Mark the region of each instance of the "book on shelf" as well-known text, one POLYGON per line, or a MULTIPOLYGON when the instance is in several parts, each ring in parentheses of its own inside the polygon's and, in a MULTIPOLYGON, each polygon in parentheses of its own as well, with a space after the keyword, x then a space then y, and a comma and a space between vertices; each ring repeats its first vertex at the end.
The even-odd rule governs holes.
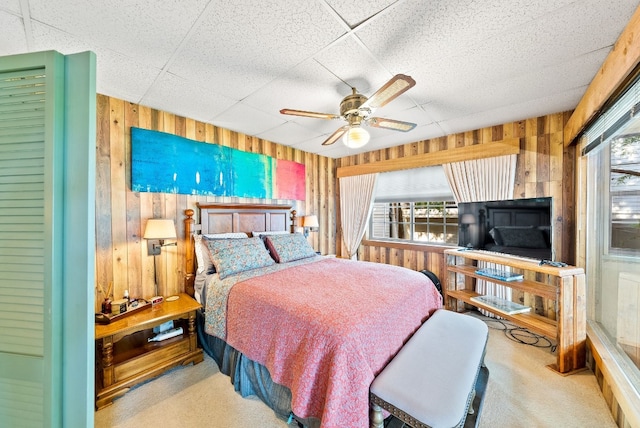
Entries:
POLYGON ((519 273, 507 272, 507 271, 490 268, 481 268, 483 269, 478 269, 474 272, 483 276, 504 281, 518 281, 523 279, 523 274, 519 273))
POLYGON ((531 308, 508 300, 497 297, 497 296, 482 295, 478 296, 471 297, 471 300, 485 305, 495 309, 500 312, 510 315, 529 312, 531 308))

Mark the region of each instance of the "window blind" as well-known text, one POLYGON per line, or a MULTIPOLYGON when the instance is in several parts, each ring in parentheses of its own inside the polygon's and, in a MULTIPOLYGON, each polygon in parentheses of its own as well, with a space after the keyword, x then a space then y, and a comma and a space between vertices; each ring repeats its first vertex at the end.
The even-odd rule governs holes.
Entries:
MULTIPOLYGON (((608 143, 611 137, 630 124, 635 117, 640 116, 640 78, 637 78, 630 86, 609 109, 605 112, 585 131, 584 135, 586 138, 587 144, 582 151, 583 156, 606 143, 608 143)), ((634 132, 640 132, 639 129, 634 132)))

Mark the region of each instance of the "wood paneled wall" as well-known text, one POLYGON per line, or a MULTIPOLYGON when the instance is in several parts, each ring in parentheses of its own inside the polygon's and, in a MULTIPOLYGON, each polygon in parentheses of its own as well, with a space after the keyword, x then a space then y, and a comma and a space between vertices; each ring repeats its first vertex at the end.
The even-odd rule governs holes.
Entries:
POLYGON ((142 237, 147 220, 151 218, 169 218, 175 221, 178 237, 178 247, 164 247, 157 259, 160 289, 161 294, 170 295, 184 290, 183 278, 184 262, 184 209, 196 209, 196 202, 233 202, 272 203, 292 205, 299 215, 317 214, 320 224, 320 233, 311 233, 309 238, 314 248, 324 254, 335 253, 336 232, 335 205, 335 176, 336 160, 312 154, 172 114, 107 96, 97 95, 97 163, 96 198, 96 310, 102 300, 101 286, 106 291, 112 281, 114 298, 121 298, 126 289, 132 297, 151 297, 154 292, 154 258, 147 254, 147 243, 142 237), (292 160, 306 165, 306 201, 301 201, 197 196, 160 193, 131 192, 131 151, 130 130, 132 126, 174 134, 202 142, 222 145, 245 151, 264 154, 279 159, 292 160))
MULTIPOLYGON (((564 147, 563 130, 571 112, 564 112, 544 116, 413 143, 342 158, 338 161, 338 168, 412 156, 514 138, 520 139, 520 153, 518 157, 514 198, 553 197, 553 227, 555 258, 572 264, 575 258, 573 241, 575 232, 574 169, 575 147, 564 147)), ((408 245, 391 245, 365 241, 359 251, 359 260, 381 262, 410 268, 416 270, 429 269, 443 281, 444 259, 442 249, 437 247, 428 247, 424 250, 408 245)))
MULTIPOLYGON (((336 160, 298 150, 115 98, 99 95, 97 101, 96 277, 96 309, 102 299, 100 287, 106 289, 113 281, 113 296, 118 299, 126 289, 134 297, 149 297, 154 293, 153 257, 147 255, 147 243, 142 238, 147 218, 174 218, 179 238, 178 247, 165 247, 157 260, 161 294, 167 295, 183 291, 184 247, 182 242, 184 209, 195 208, 197 202, 250 202, 290 204, 301 214, 318 214, 321 232, 309 234, 313 247, 324 254, 335 253, 338 227, 335 170, 339 167, 392 159, 511 138, 519 138, 521 147, 517 170, 515 198, 554 196, 554 236, 556 259, 573 263, 574 209, 573 189, 574 185, 573 169, 575 154, 574 147, 564 147, 562 130, 570 114, 559 113, 366 153, 336 160), (306 201, 299 201, 195 196, 131 191, 130 126, 166 132, 203 142, 218 144, 288 160, 304 163, 306 167, 306 201)), ((361 246, 359 259, 404 266, 414 270, 429 269, 441 278, 444 261, 441 248, 416 249, 410 246, 369 244, 361 246)))

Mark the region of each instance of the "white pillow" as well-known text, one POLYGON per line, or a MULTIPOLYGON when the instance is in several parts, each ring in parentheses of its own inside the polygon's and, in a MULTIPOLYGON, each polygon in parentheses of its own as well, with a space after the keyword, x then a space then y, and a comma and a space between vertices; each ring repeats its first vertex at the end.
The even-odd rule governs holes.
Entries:
POLYGON ((198 274, 202 274, 206 268, 203 250, 202 245, 202 235, 196 234, 193 235, 194 241, 194 247, 197 264, 197 270, 196 270, 198 274))

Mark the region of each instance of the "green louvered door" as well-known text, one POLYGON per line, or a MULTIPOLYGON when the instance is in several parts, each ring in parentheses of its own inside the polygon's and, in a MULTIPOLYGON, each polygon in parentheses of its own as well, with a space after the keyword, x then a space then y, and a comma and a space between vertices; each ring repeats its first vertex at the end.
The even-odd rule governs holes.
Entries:
MULTIPOLYGON (((93 306, 88 304, 89 275, 94 271, 86 266, 92 255, 89 249, 93 240, 85 237, 93 225, 74 219, 85 232, 79 234, 69 224, 71 210, 93 216, 93 210, 84 207, 94 202, 86 190, 93 185, 94 165, 87 154, 94 151, 90 141, 77 141, 77 150, 66 134, 73 123, 68 117, 75 97, 69 91, 69 67, 74 63, 60 53, 45 52, 0 58, 0 427, 80 427, 94 424, 85 414, 91 414, 85 409, 92 401, 87 386, 93 352, 89 333, 92 329, 87 312, 93 306), (76 404, 74 412, 81 416, 76 420, 65 415, 72 399, 76 404), (66 242, 76 242, 85 257, 76 257, 66 242), (76 373, 70 373, 65 364, 65 359, 75 365, 76 373), (70 173, 70 162, 77 162, 76 167, 80 174, 70 173), (77 269, 83 279, 70 281, 77 269), (71 181, 76 179, 87 183, 73 187, 71 181), (73 319, 77 312, 82 314, 80 323, 73 319), (73 385, 74 377, 80 380, 80 385, 73 385), (78 287, 75 295, 72 287, 78 287)), ((95 147, 95 125, 87 126, 92 132, 95 147)), ((95 104, 95 83, 92 97, 95 104)))
POLYGON ((4 418, 13 423, 21 422, 28 426, 44 426, 44 413, 32 410, 43 407, 44 346, 44 301, 46 292, 44 268, 45 246, 47 239, 45 228, 45 106, 46 88, 44 68, 0 73, 0 351, 3 355, 0 382, 0 404, 4 418), (5 373, 5 367, 10 369, 10 373, 5 373))

